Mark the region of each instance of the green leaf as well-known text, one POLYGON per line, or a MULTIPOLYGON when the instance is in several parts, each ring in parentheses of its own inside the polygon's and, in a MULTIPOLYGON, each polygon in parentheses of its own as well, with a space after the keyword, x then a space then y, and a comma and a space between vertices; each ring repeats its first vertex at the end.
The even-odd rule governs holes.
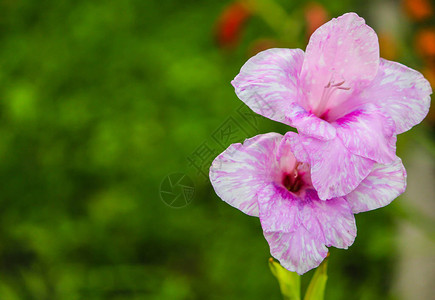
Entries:
POLYGON ((269 266, 272 273, 277 279, 279 283, 281 292, 283 296, 284 300, 300 300, 300 277, 297 273, 288 271, 284 268, 277 262, 270 258, 269 261, 269 266))
POLYGON ((329 252, 328 255, 325 259, 316 270, 314 275, 308 287, 305 295, 304 300, 323 300, 324 298, 324 294, 327 278, 327 261, 329 256, 329 252))

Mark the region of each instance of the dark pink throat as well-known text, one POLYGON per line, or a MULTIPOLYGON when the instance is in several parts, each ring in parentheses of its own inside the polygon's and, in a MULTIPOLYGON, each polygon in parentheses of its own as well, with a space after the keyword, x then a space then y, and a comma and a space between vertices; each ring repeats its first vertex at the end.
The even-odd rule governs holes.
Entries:
POLYGON ((304 182, 301 176, 300 177, 298 173, 299 172, 295 171, 292 173, 285 173, 283 174, 282 183, 285 188, 289 191, 294 193, 298 193, 304 185, 304 182))

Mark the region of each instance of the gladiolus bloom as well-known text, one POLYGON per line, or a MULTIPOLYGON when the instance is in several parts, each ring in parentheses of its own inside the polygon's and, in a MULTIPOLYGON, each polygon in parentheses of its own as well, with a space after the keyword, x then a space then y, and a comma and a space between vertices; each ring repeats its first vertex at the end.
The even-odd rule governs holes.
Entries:
POLYGON ((380 58, 378 40, 375 32, 356 14, 348 13, 323 25, 314 32, 310 39, 305 53, 299 49, 270 49, 262 52, 248 60, 232 82, 237 96, 254 111, 273 120, 281 122, 297 128, 301 142, 308 156, 312 184, 321 200, 345 196, 357 188, 377 164, 389 165, 396 160, 396 135, 406 131, 423 120, 429 111, 431 89, 430 84, 420 73, 401 64, 380 58))
POLYGON ((300 142, 300 136, 290 131, 284 137, 277 133, 268 133, 248 139, 243 144, 233 144, 213 161, 210 171, 210 180, 216 192, 224 201, 249 215, 259 217, 265 237, 270 247, 271 253, 286 269, 302 274, 319 265, 326 256, 328 251, 327 247, 347 248, 352 244, 356 236, 356 228, 354 214, 378 208, 388 204, 405 190, 406 182, 406 174, 400 159, 396 157, 389 165, 374 164, 367 177, 358 185, 354 191, 343 197, 337 197, 326 200, 321 200, 311 181, 309 155, 300 142))

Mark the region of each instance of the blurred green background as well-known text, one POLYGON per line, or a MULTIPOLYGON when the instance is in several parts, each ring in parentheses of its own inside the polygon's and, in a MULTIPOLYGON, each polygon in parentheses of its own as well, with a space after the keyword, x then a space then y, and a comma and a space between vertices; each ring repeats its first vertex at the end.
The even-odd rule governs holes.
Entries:
MULTIPOLYGON (((232 143, 257 134, 273 131, 284 133, 288 127, 262 118, 254 118, 236 97, 230 83, 248 57, 267 47, 305 47, 310 30, 320 19, 338 16, 349 11, 355 11, 380 33, 382 50, 389 57, 431 74, 433 60, 413 42, 420 28, 434 28, 433 14, 423 19, 414 19, 402 2, 321 0, 316 4, 300 1, 249 1, 234 8, 234 1, 153 1, 149 0, 101 1, 26 1, 0 0, 0 299, 281 299, 277 282, 268 269, 269 250, 257 219, 245 215, 221 201, 215 194, 208 180, 200 172, 207 173, 211 160, 232 143), (171 190, 166 177, 173 173, 183 173, 194 190, 174 191, 176 195, 186 196, 189 203, 171 203, 162 192, 171 190), (234 131, 230 137, 223 134, 229 125, 234 131)), ((357 216, 358 236, 350 250, 331 249, 326 299, 403 299, 394 286, 397 279, 399 223, 408 222, 433 239, 428 217, 413 214, 407 207, 413 200, 405 196, 385 208, 357 216)), ((432 122, 428 121, 399 137, 399 152, 407 167, 407 156, 417 146, 434 155, 432 122)), ((313 271, 303 277, 305 287, 313 271)))

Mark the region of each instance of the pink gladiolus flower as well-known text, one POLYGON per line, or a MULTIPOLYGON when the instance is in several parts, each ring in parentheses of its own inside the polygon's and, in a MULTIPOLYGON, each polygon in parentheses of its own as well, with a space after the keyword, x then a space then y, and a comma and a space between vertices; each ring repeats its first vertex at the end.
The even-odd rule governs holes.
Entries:
POLYGON ((353 191, 367 177, 377 163, 390 164, 395 161, 396 135, 406 131, 423 120, 429 110, 431 89, 429 82, 418 72, 398 63, 379 58, 379 46, 376 34, 360 17, 353 13, 348 13, 323 25, 314 32, 310 39, 305 53, 299 49, 270 49, 262 52, 248 60, 232 83, 238 97, 257 113, 276 121, 284 123, 296 128, 301 136, 301 142, 308 154, 312 183, 321 200, 343 196, 353 191))
POLYGON ((290 131, 284 137, 277 133, 268 133, 248 139, 243 144, 233 144, 214 160, 210 170, 211 183, 221 199, 249 215, 259 217, 265 237, 270 247, 271 253, 286 269, 302 274, 319 265, 326 256, 330 246, 346 248, 352 244, 356 236, 356 226, 353 214, 378 208, 388 204, 405 190, 406 182, 406 173, 400 159, 396 157, 393 162, 387 165, 375 164, 364 180, 358 185, 354 191, 343 197, 337 197, 322 201, 311 183, 309 156, 300 142, 300 136, 290 131))

